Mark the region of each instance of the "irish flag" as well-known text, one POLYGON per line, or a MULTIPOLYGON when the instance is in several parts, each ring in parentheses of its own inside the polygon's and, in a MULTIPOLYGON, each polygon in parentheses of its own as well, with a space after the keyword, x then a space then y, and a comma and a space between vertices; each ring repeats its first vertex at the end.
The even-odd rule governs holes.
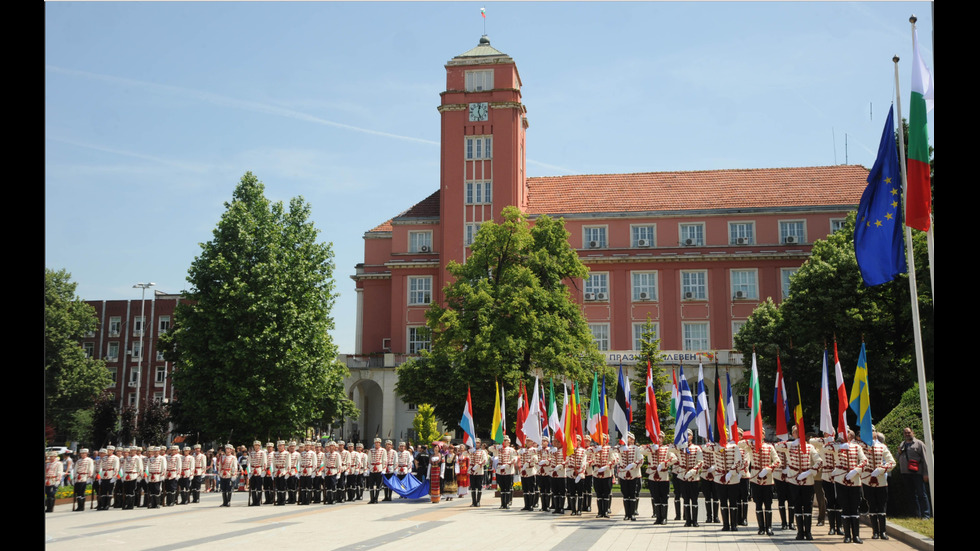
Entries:
POLYGON ((933 110, 934 100, 934 89, 931 75, 919 52, 917 33, 913 24, 913 55, 910 112, 908 134, 908 179, 906 201, 906 225, 923 231, 930 230, 931 195, 927 121, 927 113, 933 110))

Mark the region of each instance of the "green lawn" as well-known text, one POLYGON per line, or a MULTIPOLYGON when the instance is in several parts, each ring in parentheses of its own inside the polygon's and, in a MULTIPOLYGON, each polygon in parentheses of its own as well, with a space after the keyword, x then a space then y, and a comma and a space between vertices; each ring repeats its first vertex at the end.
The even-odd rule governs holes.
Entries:
POLYGON ((914 517, 897 518, 893 517, 889 517, 887 521, 916 532, 930 538, 934 539, 934 519, 929 519, 927 520, 914 517))

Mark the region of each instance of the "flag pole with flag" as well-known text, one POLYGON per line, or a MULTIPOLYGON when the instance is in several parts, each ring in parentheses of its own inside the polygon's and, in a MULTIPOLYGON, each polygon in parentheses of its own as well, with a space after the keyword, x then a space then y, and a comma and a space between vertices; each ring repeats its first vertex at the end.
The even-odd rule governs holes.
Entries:
POLYGON ((695 417, 695 406, 692 394, 683 372, 683 365, 681 364, 679 370, 679 391, 680 399, 677 412, 677 417, 675 427, 675 446, 679 447, 683 444, 687 443, 687 437, 686 432, 689 425, 695 417))
POLYGON ((735 404, 729 373, 726 367, 727 400, 726 409, 726 415, 730 421, 731 435, 733 441, 739 442, 742 436, 738 425, 738 421, 736 413, 735 404))
POLYGON ((601 412, 598 383, 598 374, 594 372, 594 377, 590 399, 587 426, 591 440, 601 444, 601 412))
POLYGON ((788 439, 790 432, 788 425, 789 413, 788 399, 785 387, 785 383, 781 367, 780 355, 777 350, 777 373, 775 381, 775 389, 774 402, 776 405, 776 437, 780 439, 788 439))
POLYGON ((699 357, 699 364, 697 386, 697 395, 695 405, 695 416, 698 432, 701 437, 709 441, 713 441, 710 422, 710 411, 709 404, 703 378, 703 363, 700 362, 700 354, 699 357))
POLYGON ((527 417, 527 402, 525 386, 523 381, 521 381, 519 387, 516 416, 515 433, 515 438, 518 444, 523 447, 525 444, 524 422, 527 417))
POLYGON ((838 400, 837 434, 843 441, 847 441, 847 429, 846 413, 848 406, 848 397, 846 392, 844 380, 838 354, 837 343, 835 338, 834 345, 835 377, 836 381, 838 400))
POLYGON ((726 408, 724 398, 724 394, 722 390, 722 383, 718 374, 718 368, 716 363, 716 377, 718 398, 716 408, 716 428, 718 435, 716 442, 723 448, 727 446, 727 438, 728 426, 726 418, 726 408))
POLYGON ((462 417, 459 423, 464 432, 464 443, 468 449, 473 449, 475 446, 475 425, 473 415, 471 393, 468 385, 467 393, 467 397, 462 417))
POLYGON ((750 417, 752 425, 752 431, 755 441, 755 447, 756 453, 760 453, 763 439, 763 427, 761 407, 761 396, 756 354, 753 349, 752 358, 750 385, 749 389, 750 417))
POLYGON ((825 344, 823 356, 821 379, 820 425, 821 437, 825 434, 834 434, 833 420, 830 408, 829 395, 828 362, 828 352, 825 344))
POLYGON ((562 442, 563 438, 561 427, 561 423, 558 414, 553 380, 550 380, 550 397, 548 409, 548 423, 551 441, 555 447, 559 447, 559 442, 562 442))
POLYGON ((617 386, 615 402, 613 408, 613 424, 617 431, 619 436, 619 441, 622 445, 626 443, 626 435, 629 430, 629 396, 628 391, 625 386, 626 384, 623 374, 622 365, 620 365, 617 386))
POLYGON ((539 391, 539 380, 536 376, 533 392, 522 428, 525 440, 530 440, 540 445, 542 438, 542 418, 541 413, 539 391))
POLYGON ((874 440, 872 436, 872 425, 869 390, 865 343, 862 342, 849 400, 850 408, 857 414, 857 423, 860 428, 860 439, 867 444, 873 444, 874 440))
POLYGON ((497 381, 495 381, 495 400, 493 416, 491 427, 491 436, 493 440, 499 444, 503 442, 503 421, 501 411, 501 395, 499 385, 497 381))
POLYGON ((653 385, 652 372, 652 366, 648 359, 648 370, 646 384, 645 400, 646 412, 646 418, 645 422, 647 435, 654 444, 661 444, 660 434, 661 434, 655 389, 653 385))

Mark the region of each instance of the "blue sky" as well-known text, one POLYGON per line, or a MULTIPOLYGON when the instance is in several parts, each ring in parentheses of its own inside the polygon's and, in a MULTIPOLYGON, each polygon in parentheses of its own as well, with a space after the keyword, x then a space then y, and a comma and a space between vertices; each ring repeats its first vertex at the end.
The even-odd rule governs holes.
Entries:
MULTIPOLYGON (((312 206, 312 220, 335 251, 337 300, 333 336, 341 352, 353 352, 355 311, 354 265, 363 260, 363 233, 437 190, 439 185, 439 93, 445 89, 445 62, 475 46, 485 29, 494 47, 516 59, 530 126, 527 133, 528 176, 854 164, 872 166, 888 108, 895 95, 893 55, 898 54, 902 109, 907 118, 912 52, 909 15, 916 14, 923 58, 932 69, 932 16, 929 2, 46 2, 45 8, 45 266, 71 272, 82 299, 138 299, 135 282, 154 281, 160 291, 175 293, 187 288, 186 270, 210 236, 242 174, 250 170, 264 183, 269 199, 286 202, 301 194, 312 206)), ((934 111, 929 122, 932 143, 934 111)))

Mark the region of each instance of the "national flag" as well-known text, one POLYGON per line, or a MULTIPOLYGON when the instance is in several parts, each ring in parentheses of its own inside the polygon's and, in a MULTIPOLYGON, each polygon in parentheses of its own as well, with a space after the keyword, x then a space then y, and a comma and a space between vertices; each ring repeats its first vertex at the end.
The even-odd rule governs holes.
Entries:
POLYGON ((661 432, 660 428, 655 389, 653 385, 652 372, 652 366, 648 359, 648 371, 647 375, 645 396, 646 416, 645 422, 647 435, 653 443, 660 444, 660 436, 661 432))
POLYGON ((600 417, 601 427, 600 432, 604 435, 609 435, 608 412, 607 397, 605 381, 605 373, 602 380, 602 386, 600 402, 600 417))
POLYGON ((752 427, 752 431, 755 441, 755 449, 757 453, 761 452, 761 446, 763 439, 763 426, 761 408, 761 400, 760 387, 756 355, 753 350, 749 394, 749 401, 751 410, 750 416, 752 427))
POLYGON ((673 384, 671 392, 670 411, 670 416, 676 420, 677 416, 677 412, 680 404, 680 399, 679 386, 678 388, 676 369, 672 369, 672 374, 673 384))
MULTIPOLYGON (((548 424, 548 406, 546 393, 542 385, 541 389, 539 407, 540 415, 539 420, 541 427, 541 436, 550 436, 550 432, 548 424)), ((538 380, 536 376, 536 385, 538 384, 538 380)))
POLYGON ((539 386, 539 379, 536 377, 527 417, 524 421, 522 429, 525 435, 525 440, 530 440, 539 444, 542 442, 542 418, 540 405, 539 386))
POLYGON ((868 185, 862 195, 857 212, 854 234, 854 246, 856 258, 865 286, 874 286, 893 280, 897 275, 908 272, 905 255, 904 232, 900 221, 901 211, 901 178, 894 129, 893 108, 890 107, 879 146, 877 158, 867 177, 868 185))
POLYGON ((623 374, 622 366, 620 366, 618 378, 615 402, 613 408, 613 424, 619 435, 619 440, 621 444, 626 444, 626 435, 629 430, 629 396, 628 391, 625 386, 626 384, 623 374))
POLYGON ((703 378, 703 363, 699 362, 697 386, 697 395, 695 405, 695 416, 697 429, 700 436, 708 440, 712 440, 710 421, 710 411, 709 404, 703 378))
POLYGON ((523 428, 524 421, 527 416, 527 401, 525 395, 525 390, 523 381, 521 381, 519 387, 516 417, 515 434, 515 438, 520 446, 525 446, 525 436, 523 428))
POLYGON ((829 396, 828 361, 828 352, 825 346, 823 357, 821 380, 820 426, 820 431, 824 434, 832 434, 835 432, 833 424, 833 420, 830 409, 829 396))
POLYGON ((561 448, 564 449, 566 454, 568 453, 568 445, 570 440, 574 443, 574 427, 570 425, 572 416, 572 405, 570 400, 566 383, 563 383, 563 394, 564 398, 563 405, 563 411, 561 421, 562 433, 564 437, 561 448))
POLYGON ((727 367, 726 370, 727 396, 726 412, 726 416, 731 424, 730 425, 732 438, 735 442, 739 442, 742 436, 738 425, 738 421, 736 413, 734 397, 731 385, 730 377, 727 367))
POLYGON ((865 343, 862 342, 856 370, 849 400, 850 407, 857 415, 857 422, 860 429, 860 439, 869 445, 873 443, 868 374, 866 359, 865 343))
POLYGON ((563 435, 561 427, 561 423, 558 414, 553 381, 552 379, 550 382, 550 398, 548 412, 548 423, 551 441, 555 447, 562 447, 558 445, 563 439, 563 435))
POLYGON ((788 398, 786 394, 785 383, 783 376, 779 355, 777 353, 777 375, 775 381, 775 387, 774 402, 776 405, 776 434, 777 438, 784 440, 789 437, 789 432, 788 421, 790 417, 789 413, 788 398))
POLYGON ((722 383, 716 372, 717 389, 718 395, 716 410, 716 426, 718 434, 717 441, 721 447, 727 446, 727 434, 728 428, 726 418, 724 399, 724 395, 722 389, 722 383))
POLYGON ((486 11, 484 6, 482 9, 481 7, 481 15, 485 20, 486 16, 486 11))
POLYGON ((471 394, 470 389, 468 386, 466 403, 464 405, 464 411, 461 419, 459 423, 464 432, 464 443, 469 449, 473 449, 475 445, 475 425, 474 421, 471 394))
POLYGON ((503 440, 503 421, 501 413, 501 401, 499 384, 495 380, 495 400, 493 416, 491 426, 491 436, 494 441, 501 444, 503 440))
POLYGON ((847 392, 846 394, 845 385, 840 362, 838 356, 837 344, 835 339, 834 346, 835 371, 838 399, 838 418, 837 433, 843 441, 847 441, 847 428, 846 413, 848 405, 847 392))
POLYGON ((506 409, 505 402, 506 392, 501 383, 500 388, 500 422, 502 434, 505 435, 507 434, 506 429, 506 409))
POLYGON ((934 108, 934 89, 932 77, 919 52, 917 33, 913 24, 913 55, 910 112, 908 127, 908 143, 909 147, 907 163, 908 173, 907 177, 906 210, 905 225, 927 232, 931 226, 931 189, 928 141, 927 114, 934 108))
POLYGON ((595 442, 601 444, 601 409, 598 384, 598 374, 594 372, 594 379, 591 393, 587 427, 591 439, 595 442))
POLYGON ((798 402, 794 411, 794 420, 797 427, 798 437, 800 439, 801 447, 806 441, 803 417, 802 402, 799 385, 797 381, 796 385, 798 393, 798 402))
POLYGON ((680 447, 687 439, 686 433, 688 426, 695 417, 695 406, 692 394, 683 372, 683 365, 680 366, 679 389, 680 401, 678 407, 677 417, 675 427, 675 437, 674 442, 676 446, 680 447))
MULTIPOLYGON (((624 376, 626 394, 627 416, 630 425, 633 423, 632 396, 631 386, 628 373, 628 369, 624 376)), ((620 372, 623 373, 623 368, 622 359, 620 359, 620 372)))

